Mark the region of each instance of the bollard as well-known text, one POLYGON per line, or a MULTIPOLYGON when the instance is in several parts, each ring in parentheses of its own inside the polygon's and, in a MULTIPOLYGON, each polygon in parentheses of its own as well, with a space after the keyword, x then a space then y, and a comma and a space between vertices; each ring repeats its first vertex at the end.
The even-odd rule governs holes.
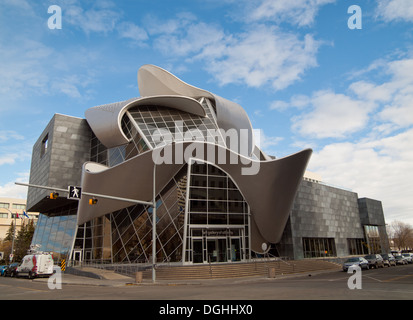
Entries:
POLYGON ((135 275, 135 283, 142 283, 142 279, 143 275, 142 272, 136 272, 135 275))
POLYGON ((276 273, 275 272, 275 268, 273 267, 269 268, 268 269, 268 277, 271 278, 275 278, 276 273))

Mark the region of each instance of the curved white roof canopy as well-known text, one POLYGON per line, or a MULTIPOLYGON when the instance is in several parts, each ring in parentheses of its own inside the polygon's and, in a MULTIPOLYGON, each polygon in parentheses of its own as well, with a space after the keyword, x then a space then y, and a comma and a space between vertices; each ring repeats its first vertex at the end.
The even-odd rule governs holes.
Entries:
POLYGON ((247 133, 247 148, 242 148, 238 144, 238 149, 233 151, 240 152, 245 156, 251 156, 255 145, 252 127, 247 114, 243 108, 236 103, 202 89, 197 88, 184 82, 169 72, 159 67, 152 65, 143 65, 138 72, 138 85, 141 96, 166 95, 179 95, 191 97, 197 99, 204 97, 211 99, 215 103, 218 127, 225 130, 236 129, 239 133, 243 128, 247 133))
MULTIPOLYGON (((251 213, 252 249, 257 252, 262 252, 261 246, 264 241, 275 243, 279 242, 286 224, 293 202, 295 195, 313 150, 307 149, 283 158, 260 162, 249 159, 250 163, 244 165, 246 158, 222 146, 198 142, 180 142, 172 144, 168 147, 175 148, 180 152, 189 146, 194 149, 203 148, 206 161, 211 162, 211 146, 215 151, 215 164, 230 175, 237 185, 250 207, 251 213), (242 175, 242 168, 249 168, 252 162, 259 165, 259 172, 254 175, 242 175), (224 153, 227 160, 234 156, 239 160, 235 163, 230 161, 226 164, 221 164, 217 156, 224 153)), ((144 201, 151 201, 153 189, 152 185, 154 165, 152 155, 155 150, 150 150, 111 168, 101 166, 95 167, 85 164, 83 169, 82 180, 82 191, 144 201)), ((82 198, 79 203, 78 220, 79 225, 92 219, 129 206, 133 203, 104 199, 99 199, 97 205, 89 206, 87 198, 82 198)), ((175 164, 175 158, 171 164, 160 164, 156 166, 156 193, 158 194, 185 164, 175 164)), ((175 155, 174 148, 171 152, 175 155)))
POLYGON ((85 117, 97 138, 108 148, 119 146, 128 143, 129 140, 124 133, 121 126, 121 121, 123 116, 127 110, 133 107, 146 105, 163 106, 172 108, 204 117, 206 116, 206 112, 200 103, 196 100, 190 97, 171 95, 159 95, 149 97, 135 98, 124 101, 93 107, 86 110, 85 117))

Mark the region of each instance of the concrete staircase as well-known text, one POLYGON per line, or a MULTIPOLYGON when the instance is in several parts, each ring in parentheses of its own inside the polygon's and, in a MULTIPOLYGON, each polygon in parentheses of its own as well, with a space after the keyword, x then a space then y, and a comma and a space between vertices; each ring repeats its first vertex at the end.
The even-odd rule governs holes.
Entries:
MULTIPOLYGON (((234 278, 265 276, 269 276, 269 269, 273 268, 274 275, 288 274, 319 271, 328 270, 340 270, 341 266, 335 263, 321 260, 295 260, 293 261, 262 261, 243 263, 214 264, 208 265, 172 266, 161 266, 157 268, 156 277, 159 280, 185 280, 208 279, 234 278)), ((152 270, 147 270, 143 272, 143 279, 151 279, 152 275, 152 270)))

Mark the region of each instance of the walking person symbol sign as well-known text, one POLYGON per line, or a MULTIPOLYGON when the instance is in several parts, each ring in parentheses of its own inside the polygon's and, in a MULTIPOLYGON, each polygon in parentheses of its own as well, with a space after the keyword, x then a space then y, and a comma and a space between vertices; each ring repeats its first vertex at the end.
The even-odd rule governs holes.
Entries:
POLYGON ((81 187, 71 186, 70 185, 68 189, 68 193, 69 193, 67 198, 70 199, 76 200, 80 200, 81 198, 81 187))

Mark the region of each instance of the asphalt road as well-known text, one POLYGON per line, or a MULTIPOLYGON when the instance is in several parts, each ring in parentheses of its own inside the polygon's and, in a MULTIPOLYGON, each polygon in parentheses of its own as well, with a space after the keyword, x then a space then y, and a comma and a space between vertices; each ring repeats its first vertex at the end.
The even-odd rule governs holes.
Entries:
POLYGON ((350 274, 338 271, 280 277, 275 279, 261 278, 236 279, 228 280, 208 280, 197 283, 184 283, 177 285, 146 285, 142 286, 134 285, 110 286, 76 285, 64 284, 61 289, 50 290, 46 282, 33 281, 23 278, 8 278, 0 277, 0 300, 7 300, 104 300, 162 300, 162 304, 169 300, 179 301, 186 300, 238 300, 242 301, 253 300, 335 300, 382 300, 413 300, 413 264, 403 266, 390 267, 361 271, 361 289, 349 289, 348 284, 350 274))

